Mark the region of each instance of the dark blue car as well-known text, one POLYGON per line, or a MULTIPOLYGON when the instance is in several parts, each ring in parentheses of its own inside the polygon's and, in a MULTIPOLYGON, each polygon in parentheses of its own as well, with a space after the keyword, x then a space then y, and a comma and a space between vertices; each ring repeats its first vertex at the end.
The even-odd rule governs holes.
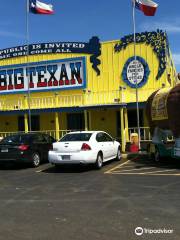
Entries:
POLYGON ((52 147, 52 143, 56 141, 54 138, 47 134, 39 133, 18 133, 13 135, 5 137, 0 143, 0 164, 4 164, 8 162, 21 163, 32 163, 30 164, 34 167, 38 167, 42 162, 47 162, 48 160, 48 151, 53 148, 52 147))

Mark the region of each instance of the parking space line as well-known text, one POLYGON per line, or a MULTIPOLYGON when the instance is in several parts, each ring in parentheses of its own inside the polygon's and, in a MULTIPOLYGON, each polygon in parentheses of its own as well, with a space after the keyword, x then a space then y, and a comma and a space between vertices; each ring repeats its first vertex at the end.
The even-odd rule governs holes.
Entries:
MULTIPOLYGON (((153 169, 157 167, 148 167, 146 168, 132 169, 121 170, 121 172, 125 172, 134 171, 139 171, 144 170, 153 169)), ((113 171, 116 172, 118 171, 113 171)))
POLYGON ((45 169, 45 167, 39 170, 35 171, 37 173, 43 172, 43 171, 48 169, 50 167, 48 166, 47 168, 47 165, 45 169))
POLYGON ((121 164, 119 164, 116 166, 112 168, 105 172, 104 171, 105 174, 112 173, 112 171, 114 171, 116 169, 120 168, 125 165, 129 163, 130 161, 131 160, 127 160, 127 161, 121 164))
POLYGON ((161 173, 174 171, 177 169, 169 169, 167 170, 162 170, 150 172, 142 173, 144 174, 148 174, 159 173, 163 172, 161 173))
POLYGON ((180 176, 180 173, 158 173, 160 174, 154 173, 156 174, 150 173, 147 174, 143 173, 134 173, 136 172, 132 173, 134 172, 129 173, 121 172, 114 172, 111 174, 120 175, 137 175, 152 176, 180 176))
POLYGON ((163 173, 161 174, 150 174, 148 175, 158 176, 162 176, 160 175, 165 176, 180 176, 180 173, 175 174, 177 173, 169 173, 165 174, 167 173, 163 173))

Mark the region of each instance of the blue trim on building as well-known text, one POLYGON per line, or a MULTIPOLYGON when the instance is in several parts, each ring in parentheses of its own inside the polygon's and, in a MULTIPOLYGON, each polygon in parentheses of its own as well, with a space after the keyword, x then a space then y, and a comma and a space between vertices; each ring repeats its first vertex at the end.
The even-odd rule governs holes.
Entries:
MULTIPOLYGON (((136 107, 136 102, 132 103, 128 103, 126 107, 128 109, 136 109, 137 105, 136 107)), ((144 109, 146 106, 146 102, 139 102, 139 104, 138 104, 140 109, 144 109)))
MULTIPOLYGON (((101 109, 108 108, 106 109, 115 108, 119 108, 126 107, 126 104, 114 104, 110 105, 100 105, 92 106, 72 107, 53 108, 41 109, 31 109, 31 114, 43 113, 54 112, 80 112, 85 110, 96 109, 101 109)), ((28 110, 14 110, 10 111, 0 111, 0 115, 17 115, 28 114, 28 110)))

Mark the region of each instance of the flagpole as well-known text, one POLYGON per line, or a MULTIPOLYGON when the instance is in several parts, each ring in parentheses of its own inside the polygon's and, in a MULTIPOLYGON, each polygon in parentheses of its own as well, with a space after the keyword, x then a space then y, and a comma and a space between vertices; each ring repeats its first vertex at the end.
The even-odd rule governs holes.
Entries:
MULTIPOLYGON (((137 116, 137 120, 138 136, 138 144, 139 150, 141 149, 140 138, 140 123, 139 118, 140 120, 139 115, 139 105, 138 92, 138 88, 137 79, 135 80, 136 88, 136 104, 137 116)), ((133 2, 133 29, 134 45, 134 59, 136 62, 137 57, 136 56, 136 26, 135 11, 135 0, 133 2)))
POLYGON ((31 131, 31 112, 30 97, 30 89, 29 82, 30 84, 29 77, 29 0, 26 0, 26 43, 27 49, 26 53, 27 69, 26 74, 27 72, 27 86, 28 84, 27 88, 28 94, 27 93, 28 97, 27 99, 28 105, 28 113, 29 127, 29 131, 31 131))

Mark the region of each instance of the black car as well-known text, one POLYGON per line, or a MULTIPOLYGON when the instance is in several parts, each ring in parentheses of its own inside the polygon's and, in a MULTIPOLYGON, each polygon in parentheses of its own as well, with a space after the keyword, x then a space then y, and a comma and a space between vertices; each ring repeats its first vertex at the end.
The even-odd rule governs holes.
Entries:
POLYGON ((35 167, 39 166, 41 162, 49 161, 48 160, 48 151, 53 148, 52 147, 52 143, 56 141, 55 139, 47 134, 39 133, 16 133, 18 134, 11 135, 4 138, 0 143, 0 163, 15 162, 26 163, 30 163, 35 167))

